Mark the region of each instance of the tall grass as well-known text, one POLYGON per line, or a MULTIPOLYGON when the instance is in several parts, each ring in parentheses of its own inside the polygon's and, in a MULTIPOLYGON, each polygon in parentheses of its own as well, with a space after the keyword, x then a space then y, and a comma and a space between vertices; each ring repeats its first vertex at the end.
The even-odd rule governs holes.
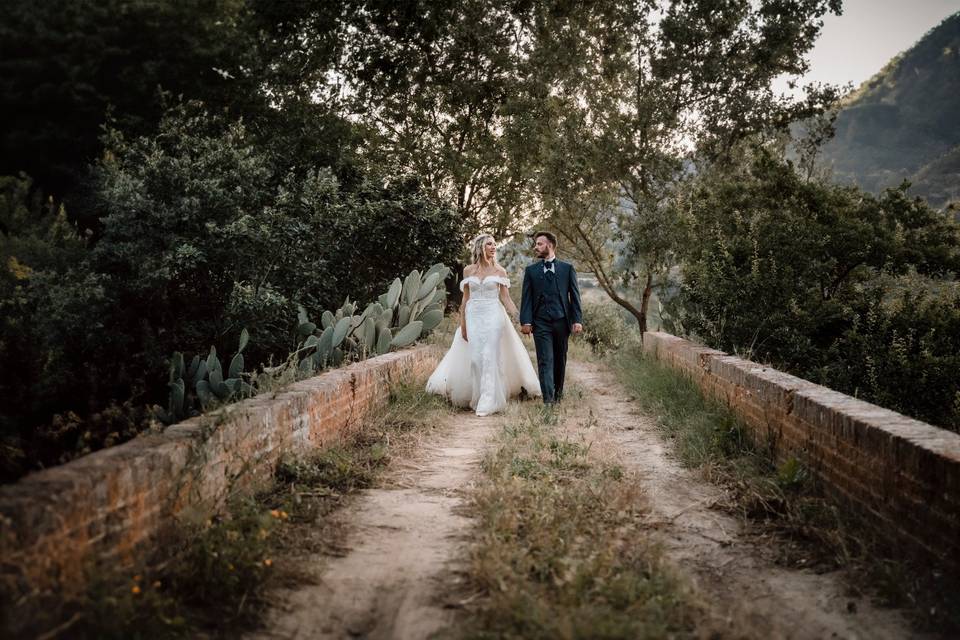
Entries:
POLYGON ((726 488, 726 508, 742 517, 749 526, 747 531, 774 537, 777 561, 785 565, 821 570, 846 569, 850 587, 885 604, 906 608, 921 629, 960 634, 960 583, 934 568, 903 560, 901 550, 894 547, 872 525, 825 498, 821 485, 798 459, 790 458, 777 463, 763 444, 754 442, 742 422, 726 407, 704 397, 694 381, 634 349, 620 352, 613 362, 614 371, 639 404, 672 443, 681 463, 702 473, 706 479, 726 488))
POLYGON ((693 636, 697 609, 690 595, 662 563, 660 551, 648 540, 642 524, 644 504, 638 483, 617 464, 603 458, 581 434, 585 431, 565 428, 561 411, 529 406, 512 415, 483 464, 483 478, 472 497, 472 510, 479 520, 471 561, 470 584, 482 594, 464 635, 471 638, 644 638, 693 636))
POLYGON ((272 586, 312 580, 295 558, 319 545, 330 544, 338 532, 326 526, 322 517, 341 505, 349 495, 375 483, 392 458, 407 455, 423 435, 440 426, 449 410, 443 399, 424 393, 422 381, 408 381, 391 386, 387 407, 368 417, 365 423, 350 435, 308 457, 284 459, 275 470, 273 487, 255 496, 237 495, 222 513, 198 522, 184 522, 174 530, 159 552, 144 565, 123 575, 102 568, 92 577, 90 589, 69 606, 68 638, 234 638, 244 629, 257 628, 268 605, 265 595, 272 586))
POLYGON ((653 417, 664 435, 673 442, 675 451, 684 466, 700 469, 709 473, 719 465, 729 472, 743 466, 747 472, 769 471, 770 460, 757 450, 747 433, 744 426, 729 409, 706 399, 693 381, 671 369, 645 356, 637 345, 618 352, 612 362, 617 377, 632 394, 634 399, 647 415, 653 417))

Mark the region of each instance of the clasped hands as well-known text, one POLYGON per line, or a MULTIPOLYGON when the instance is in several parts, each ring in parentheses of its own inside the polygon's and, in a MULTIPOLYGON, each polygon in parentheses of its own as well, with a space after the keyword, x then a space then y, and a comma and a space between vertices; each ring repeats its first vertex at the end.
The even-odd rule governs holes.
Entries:
MULTIPOLYGON (((523 324, 520 328, 521 333, 527 335, 532 334, 532 325, 528 324, 523 324)), ((572 326, 572 332, 577 335, 583 331, 583 327, 581 323, 574 323, 572 326)))

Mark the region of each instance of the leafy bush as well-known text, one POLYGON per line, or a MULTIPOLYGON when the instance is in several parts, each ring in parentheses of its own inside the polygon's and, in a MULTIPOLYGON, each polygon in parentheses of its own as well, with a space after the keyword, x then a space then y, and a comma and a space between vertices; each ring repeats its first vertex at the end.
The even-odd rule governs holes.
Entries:
POLYGON ((806 378, 950 428, 960 429, 955 405, 960 385, 948 372, 954 371, 960 355, 955 294, 938 299, 923 292, 925 288, 950 290, 954 285, 951 274, 960 271, 960 229, 950 216, 906 197, 903 189, 891 190, 876 198, 852 188, 802 180, 789 164, 763 149, 750 151, 735 170, 701 176, 689 195, 691 241, 685 245, 684 280, 674 314, 682 326, 712 346, 769 363, 806 378), (892 296, 891 282, 912 282, 901 296, 892 296), (911 281, 903 278, 908 272, 917 274, 911 281))
POLYGON ((28 469, 54 464, 104 444, 121 441, 148 426, 142 407, 166 403, 162 386, 167 377, 169 355, 176 350, 205 353, 211 345, 230 354, 243 327, 253 336, 245 356, 250 369, 293 350, 297 346, 298 305, 314 311, 339 307, 346 296, 368 299, 386 288, 396 275, 426 264, 451 261, 459 254, 462 223, 456 212, 425 196, 415 179, 375 175, 353 165, 346 187, 328 168, 283 167, 278 149, 259 140, 243 124, 206 112, 201 104, 176 105, 165 114, 154 135, 131 137, 110 130, 104 139, 108 150, 93 169, 92 180, 100 222, 91 241, 71 226, 60 209, 33 192, 27 178, 7 178, 0 182, 0 255, 3 259, 0 276, 0 353, 5 365, 0 375, 0 457, 3 478, 13 479, 28 469), (103 433, 88 419, 110 405, 129 405, 130 425, 103 433))
POLYGON ((253 336, 260 360, 270 353, 287 353, 292 345, 290 319, 296 316, 298 302, 310 309, 334 308, 347 296, 367 300, 401 272, 454 257, 459 248, 459 222, 455 214, 422 196, 416 184, 406 180, 380 180, 371 176, 359 181, 354 191, 344 192, 329 169, 310 170, 302 179, 292 172, 282 176, 272 176, 267 155, 259 151, 255 139, 240 123, 229 123, 194 106, 176 108, 161 121, 159 135, 128 140, 115 132, 111 136, 112 155, 98 166, 97 177, 103 212, 104 235, 94 250, 94 269, 110 278, 110 288, 124 304, 116 309, 124 315, 112 323, 121 326, 147 325, 159 359, 177 348, 198 349, 247 327, 253 336))
POLYGON ((878 287, 870 289, 856 305, 852 323, 832 344, 822 357, 822 364, 809 372, 810 377, 825 385, 865 398, 875 403, 951 430, 960 432, 960 343, 960 291, 939 298, 924 292, 906 291, 892 300, 878 287))
POLYGON ((618 306, 608 303, 583 302, 584 330, 582 336, 596 354, 601 355, 609 351, 620 349, 625 343, 630 330, 618 306))

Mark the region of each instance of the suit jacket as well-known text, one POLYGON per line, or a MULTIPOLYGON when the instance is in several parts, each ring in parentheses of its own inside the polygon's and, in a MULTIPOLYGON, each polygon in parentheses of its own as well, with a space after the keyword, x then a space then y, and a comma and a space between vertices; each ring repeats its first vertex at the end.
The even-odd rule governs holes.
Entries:
MULTIPOLYGON (((562 299, 566 320, 572 332, 572 324, 582 323, 582 315, 580 295, 576 272, 572 265, 557 259, 554 264, 555 273, 554 282, 562 299)), ((542 293, 547 285, 542 262, 538 260, 525 269, 522 285, 520 316, 520 323, 533 325, 536 313, 542 293)))

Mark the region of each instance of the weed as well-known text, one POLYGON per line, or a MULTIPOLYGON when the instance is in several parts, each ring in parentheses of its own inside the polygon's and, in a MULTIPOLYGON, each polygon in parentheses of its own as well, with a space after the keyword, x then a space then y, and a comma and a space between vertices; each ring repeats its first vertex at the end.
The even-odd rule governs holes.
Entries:
POLYGON ((695 609, 687 593, 661 563, 661 553, 645 539, 642 529, 643 502, 636 483, 627 478, 622 467, 603 460, 583 438, 564 429, 565 410, 525 407, 501 430, 494 450, 483 461, 484 478, 472 498, 471 508, 479 522, 471 558, 471 587, 484 595, 470 620, 465 636, 475 638, 652 638, 693 635, 695 609))
POLYGON ((960 588, 935 568, 918 566, 902 559, 902 552, 887 543, 875 528, 849 510, 841 510, 825 496, 822 488, 799 459, 791 457, 777 464, 767 449, 752 441, 742 423, 725 407, 704 398, 698 387, 688 378, 634 351, 620 352, 613 366, 642 409, 656 418, 658 426, 673 443, 683 465, 700 470, 711 481, 727 488, 727 508, 739 514, 759 535, 776 534, 780 541, 776 546, 779 563, 818 570, 847 569, 851 587, 889 604, 908 608, 921 628, 952 632, 960 631, 960 588))
POLYGON ((279 573, 286 556, 311 550, 310 536, 333 536, 317 520, 337 507, 352 492, 372 485, 391 459, 415 446, 417 435, 439 424, 439 416, 448 410, 443 400, 425 394, 421 380, 391 386, 388 404, 352 434, 309 457, 283 460, 276 468, 272 488, 255 496, 237 496, 218 517, 184 523, 171 533, 158 554, 131 575, 121 576, 104 568, 92 573, 87 592, 68 608, 70 638, 128 638, 235 637, 240 629, 256 628, 266 607, 265 592, 281 579, 300 581, 313 579, 295 566, 279 573))

